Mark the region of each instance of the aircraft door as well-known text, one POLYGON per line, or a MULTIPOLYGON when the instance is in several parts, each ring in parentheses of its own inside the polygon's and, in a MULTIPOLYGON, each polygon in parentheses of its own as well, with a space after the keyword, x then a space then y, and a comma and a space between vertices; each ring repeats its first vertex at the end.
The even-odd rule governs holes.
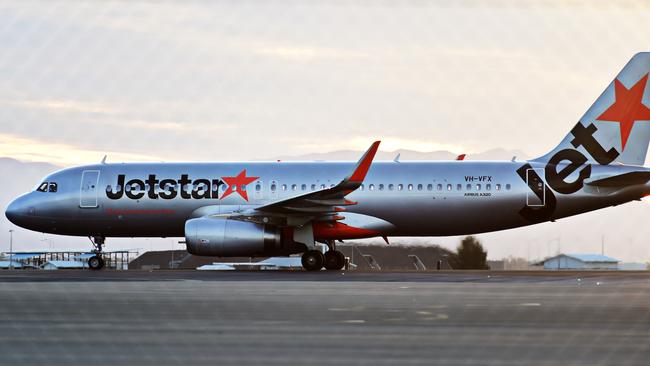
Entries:
POLYGON ((526 170, 526 182, 530 189, 527 192, 527 205, 531 207, 541 207, 545 205, 545 174, 544 169, 536 168, 532 168, 526 170))
POLYGON ((100 172, 97 170, 85 170, 82 174, 80 193, 80 208, 94 208, 98 207, 98 183, 100 172))

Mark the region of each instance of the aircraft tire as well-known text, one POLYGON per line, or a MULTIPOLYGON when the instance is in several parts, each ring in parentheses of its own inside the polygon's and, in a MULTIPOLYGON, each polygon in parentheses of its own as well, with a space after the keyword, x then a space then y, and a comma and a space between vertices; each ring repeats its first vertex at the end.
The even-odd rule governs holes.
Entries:
POLYGON ((320 251, 316 250, 308 250, 303 254, 301 259, 301 263, 304 269, 308 271, 316 271, 320 270, 323 266, 325 260, 323 255, 320 251))
POLYGON ((94 270, 100 270, 104 267, 105 263, 103 259, 99 256, 95 255, 96 256, 93 256, 88 259, 88 263, 89 269, 94 270))
POLYGON ((344 268, 345 264, 345 257, 343 253, 339 251, 335 250, 331 250, 326 252, 324 256, 324 267, 328 270, 340 270, 344 268))

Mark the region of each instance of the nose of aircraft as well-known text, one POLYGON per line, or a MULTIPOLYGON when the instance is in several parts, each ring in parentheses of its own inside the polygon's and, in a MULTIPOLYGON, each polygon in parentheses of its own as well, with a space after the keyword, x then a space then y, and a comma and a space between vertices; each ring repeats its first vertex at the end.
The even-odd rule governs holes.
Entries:
POLYGON ((7 207, 5 211, 5 215, 13 224, 19 225, 18 221, 19 221, 20 216, 25 214, 25 207, 23 203, 21 197, 19 197, 11 202, 7 207))

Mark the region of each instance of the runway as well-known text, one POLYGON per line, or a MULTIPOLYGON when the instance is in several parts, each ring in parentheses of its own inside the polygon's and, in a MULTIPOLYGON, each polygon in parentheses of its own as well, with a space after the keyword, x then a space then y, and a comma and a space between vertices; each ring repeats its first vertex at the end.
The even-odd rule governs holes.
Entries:
POLYGON ((0 364, 159 364, 268 365, 307 364, 409 365, 646 365, 650 355, 650 276, 646 273, 593 272, 589 273, 428 272, 397 273, 211 272, 183 271, 160 272, 4 271, 0 273, 0 364))

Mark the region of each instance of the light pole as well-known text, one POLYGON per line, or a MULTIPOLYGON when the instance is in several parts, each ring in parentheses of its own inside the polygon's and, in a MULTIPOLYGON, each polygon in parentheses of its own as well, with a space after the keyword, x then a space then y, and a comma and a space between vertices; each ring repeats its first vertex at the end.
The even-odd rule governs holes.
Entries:
POLYGON ((13 268, 13 229, 10 229, 9 231, 10 235, 10 239, 9 262, 9 270, 12 270, 13 268))

